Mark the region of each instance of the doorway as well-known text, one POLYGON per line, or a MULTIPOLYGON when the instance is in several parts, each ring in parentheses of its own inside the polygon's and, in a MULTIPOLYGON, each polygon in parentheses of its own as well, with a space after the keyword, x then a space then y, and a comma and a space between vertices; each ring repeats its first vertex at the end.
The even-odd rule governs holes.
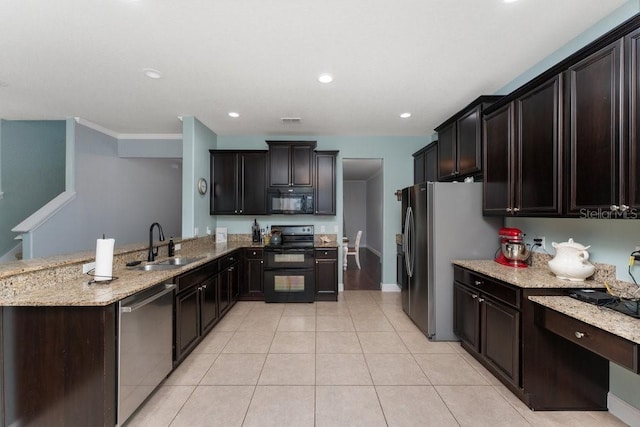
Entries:
POLYGON ((350 252, 356 252, 355 244, 358 232, 361 231, 358 254, 360 268, 357 267, 356 256, 351 255, 347 256, 346 268, 343 272, 344 290, 380 290, 382 274, 383 222, 383 159, 344 158, 343 163, 343 236, 346 240, 350 252))

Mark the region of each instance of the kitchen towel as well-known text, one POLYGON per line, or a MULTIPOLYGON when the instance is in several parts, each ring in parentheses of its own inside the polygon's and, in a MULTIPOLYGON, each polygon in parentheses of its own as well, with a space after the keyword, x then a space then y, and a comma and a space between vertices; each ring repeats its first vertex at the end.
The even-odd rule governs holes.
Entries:
POLYGON ((103 281, 112 280, 113 255, 115 239, 106 239, 97 239, 96 250, 96 264, 94 274, 94 281, 103 281))

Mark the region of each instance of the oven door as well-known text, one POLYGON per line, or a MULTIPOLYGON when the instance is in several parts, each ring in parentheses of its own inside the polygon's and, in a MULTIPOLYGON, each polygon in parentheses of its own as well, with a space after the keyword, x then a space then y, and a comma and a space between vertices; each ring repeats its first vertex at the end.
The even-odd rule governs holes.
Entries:
POLYGON ((290 248, 280 247, 282 248, 267 247, 264 251, 264 266, 265 270, 276 269, 314 269, 314 249, 294 248, 290 248))
POLYGON ((313 302, 315 297, 314 269, 277 269, 273 270, 264 270, 264 292, 265 302, 313 302))

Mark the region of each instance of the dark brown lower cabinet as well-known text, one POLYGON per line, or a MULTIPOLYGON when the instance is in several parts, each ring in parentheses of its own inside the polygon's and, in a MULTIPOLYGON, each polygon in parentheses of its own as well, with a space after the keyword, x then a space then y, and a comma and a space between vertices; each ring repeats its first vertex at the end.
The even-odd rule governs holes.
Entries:
POLYGON ((116 324, 117 303, 102 307, 2 307, 2 338, 0 357, 2 371, 0 387, 3 399, 0 403, 2 410, 0 421, 2 425, 91 426, 114 426, 116 422, 116 324))
POLYGON ((263 250, 260 248, 244 248, 244 262, 242 278, 240 284, 240 300, 264 300, 264 294, 263 277, 264 271, 263 250))
POLYGON ((461 340, 461 345, 526 404, 533 410, 607 410, 609 361, 563 338, 536 324, 534 320, 534 303, 527 298, 534 295, 566 295, 567 289, 531 288, 520 288, 461 267, 454 266, 454 330, 461 340))
POLYGON ((338 253, 337 248, 331 248, 329 249, 316 249, 315 252, 316 263, 315 268, 315 301, 338 301, 338 287, 337 283, 338 277, 338 253))

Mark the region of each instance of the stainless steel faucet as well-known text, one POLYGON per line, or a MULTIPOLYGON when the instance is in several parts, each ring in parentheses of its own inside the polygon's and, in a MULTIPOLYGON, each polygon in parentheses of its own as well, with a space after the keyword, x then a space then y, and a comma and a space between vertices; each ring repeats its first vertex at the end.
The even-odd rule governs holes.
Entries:
POLYGON ((148 262, 152 262, 158 254, 158 248, 156 248, 154 252, 153 243, 153 232, 154 226, 157 226, 159 233, 159 240, 164 241, 165 239, 162 227, 158 222, 154 222, 151 226, 149 232, 149 241, 148 258, 148 262))

